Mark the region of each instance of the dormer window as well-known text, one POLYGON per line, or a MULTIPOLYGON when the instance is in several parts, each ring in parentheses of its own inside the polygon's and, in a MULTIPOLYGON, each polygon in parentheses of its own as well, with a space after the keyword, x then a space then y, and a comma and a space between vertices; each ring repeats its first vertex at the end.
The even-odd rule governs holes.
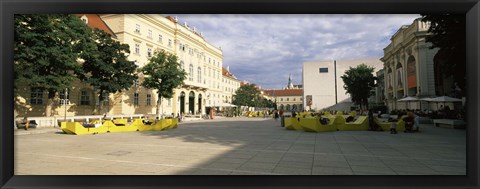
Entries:
POLYGON ((80 19, 86 23, 87 25, 88 23, 88 17, 85 15, 83 15, 80 19))

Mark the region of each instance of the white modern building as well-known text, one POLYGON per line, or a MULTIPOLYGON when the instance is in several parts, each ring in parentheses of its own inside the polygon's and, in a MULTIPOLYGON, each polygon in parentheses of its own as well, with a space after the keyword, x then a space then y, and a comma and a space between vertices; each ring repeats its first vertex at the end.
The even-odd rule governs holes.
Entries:
POLYGON ((304 62, 302 71, 303 89, 303 105, 306 110, 319 110, 330 107, 338 103, 348 101, 350 95, 346 94, 343 81, 340 77, 351 67, 355 67, 362 63, 375 68, 374 73, 384 67, 382 63, 378 58, 365 58, 363 59, 348 60, 314 61, 304 62))

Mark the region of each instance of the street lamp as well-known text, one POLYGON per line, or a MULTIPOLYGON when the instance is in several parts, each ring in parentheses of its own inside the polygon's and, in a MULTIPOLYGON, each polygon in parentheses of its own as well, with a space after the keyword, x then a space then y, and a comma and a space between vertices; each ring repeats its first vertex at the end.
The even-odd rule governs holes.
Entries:
POLYGON ((67 100, 68 92, 68 88, 65 89, 64 97, 63 102, 64 100, 64 110, 65 108, 64 117, 64 122, 66 122, 67 107, 67 100))

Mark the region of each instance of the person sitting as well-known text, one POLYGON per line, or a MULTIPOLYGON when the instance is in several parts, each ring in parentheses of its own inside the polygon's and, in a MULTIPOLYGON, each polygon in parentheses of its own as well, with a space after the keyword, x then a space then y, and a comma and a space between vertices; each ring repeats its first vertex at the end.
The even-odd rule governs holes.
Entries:
POLYGON ((405 123, 405 132, 404 130, 405 134, 407 132, 413 132, 414 120, 414 118, 410 116, 406 116, 408 117, 404 117, 403 120, 405 123))
POLYGON ((349 122, 353 122, 354 121, 354 117, 352 116, 348 116, 346 119, 347 124, 349 122))
POLYGON ((327 118, 322 118, 321 117, 320 122, 322 125, 327 125, 329 121, 329 119, 327 118))

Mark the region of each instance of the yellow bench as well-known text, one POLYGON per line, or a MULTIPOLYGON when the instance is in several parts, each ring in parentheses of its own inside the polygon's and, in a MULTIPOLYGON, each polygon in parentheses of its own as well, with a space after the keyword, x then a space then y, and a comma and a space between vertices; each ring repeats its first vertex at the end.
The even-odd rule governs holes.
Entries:
POLYGON ((289 130, 303 130, 303 129, 300 124, 299 121, 300 118, 294 117, 286 117, 285 120, 285 128, 289 130))
POLYGON ((366 116, 359 116, 355 121, 351 122, 346 122, 344 117, 343 116, 339 116, 341 124, 340 124, 337 126, 338 130, 343 131, 355 131, 364 130, 368 130, 369 125, 368 124, 368 117, 366 116))

